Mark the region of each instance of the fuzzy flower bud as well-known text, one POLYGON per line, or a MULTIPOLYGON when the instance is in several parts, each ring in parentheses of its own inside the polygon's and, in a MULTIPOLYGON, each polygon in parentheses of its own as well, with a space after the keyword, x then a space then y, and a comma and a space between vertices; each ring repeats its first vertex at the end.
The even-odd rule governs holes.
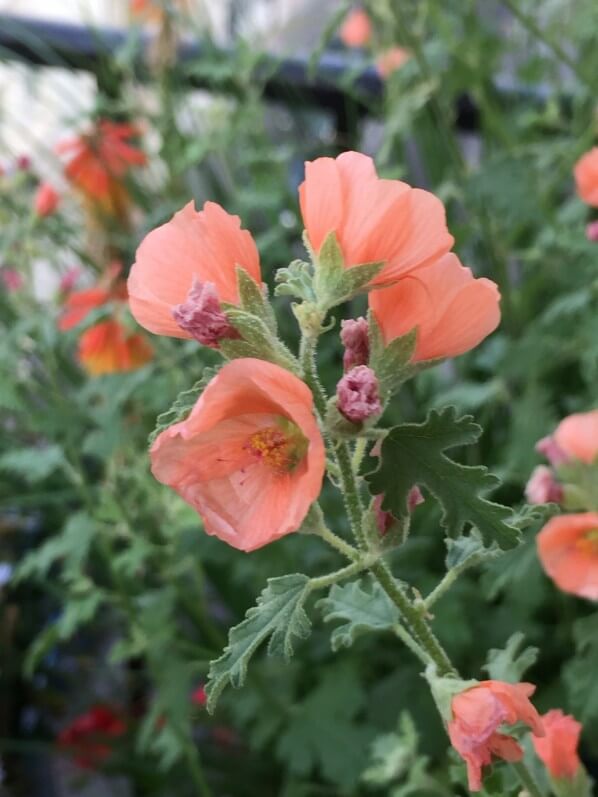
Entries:
POLYGON ((215 348, 223 338, 238 338, 239 334, 230 323, 222 310, 214 284, 207 282, 203 283, 194 277, 194 282, 185 302, 172 307, 172 316, 182 329, 189 333, 202 344, 215 348))
POLYGON ((343 320, 341 323, 341 331, 340 336, 345 349, 343 357, 343 365, 345 372, 349 371, 356 366, 367 365, 369 360, 369 351, 368 322, 363 316, 356 319, 343 320))
POLYGON ((589 223, 586 227, 586 238, 591 242, 598 242, 598 220, 589 223))
MULTIPOLYGON (((382 494, 375 496, 373 503, 373 510, 375 515, 376 525, 382 537, 386 534, 396 520, 392 513, 382 509, 382 504, 384 497, 382 494)), ((414 485, 410 490, 407 501, 409 512, 412 512, 419 504, 423 503, 425 499, 418 486, 414 485)))
POLYGON ((382 413, 382 407, 380 400, 378 380, 373 370, 367 366, 362 365, 353 368, 340 380, 337 386, 337 407, 344 416, 353 423, 357 424, 382 413))
POLYGON ((553 436, 547 436, 539 441, 535 447, 536 451, 546 457, 546 458, 554 468, 570 460, 569 455, 562 449, 553 436))
POLYGON ((559 503, 563 500, 563 487, 557 482, 551 469, 545 466, 537 466, 532 473, 525 489, 525 494, 527 502, 531 504, 540 504, 552 502, 559 503))

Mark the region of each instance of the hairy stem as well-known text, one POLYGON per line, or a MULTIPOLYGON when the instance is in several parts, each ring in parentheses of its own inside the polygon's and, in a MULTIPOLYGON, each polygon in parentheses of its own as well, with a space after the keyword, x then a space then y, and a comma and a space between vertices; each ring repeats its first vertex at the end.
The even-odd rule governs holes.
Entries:
POLYGON ((511 765, 517 774, 522 784, 530 797, 545 797, 543 793, 540 789, 524 761, 519 761, 511 764, 511 765))

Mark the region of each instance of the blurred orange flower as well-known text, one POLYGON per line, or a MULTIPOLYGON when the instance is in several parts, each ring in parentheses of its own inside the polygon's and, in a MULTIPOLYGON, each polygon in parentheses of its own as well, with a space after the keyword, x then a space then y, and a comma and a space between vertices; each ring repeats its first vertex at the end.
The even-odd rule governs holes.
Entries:
POLYGON ((388 78, 394 72, 403 66, 411 56, 410 52, 404 48, 396 46, 385 51, 378 56, 376 60, 376 67, 381 77, 388 78))
POLYGON ((119 301, 126 301, 127 297, 126 283, 118 278, 122 270, 121 263, 112 263, 106 270, 102 278, 97 285, 91 288, 72 292, 66 298, 64 311, 58 323, 60 331, 66 331, 76 326, 83 321, 92 310, 114 300, 119 301))
POLYGON ((580 158, 575 165, 574 170, 574 175, 578 194, 583 201, 592 206, 598 207, 598 147, 594 147, 580 158))
POLYGON ((581 765, 577 750, 582 729, 582 725, 573 716, 564 714, 562 710, 556 709, 548 712, 542 716, 542 720, 546 734, 544 738, 532 737, 533 746, 537 754, 547 768, 553 778, 574 779, 581 765))
POLYGON ((78 349, 78 357, 85 370, 93 376, 97 376, 117 372, 134 370, 144 365, 153 358, 153 348, 145 338, 138 333, 131 332, 119 321, 115 319, 110 319, 98 323, 86 330, 80 337, 78 349))
POLYGON ((138 135, 137 127, 129 124, 113 122, 109 120, 99 120, 93 131, 65 141, 58 145, 58 152, 67 154, 68 160, 65 167, 65 174, 72 184, 88 199, 100 205, 105 212, 116 215, 121 207, 128 205, 128 195, 122 183, 124 177, 132 167, 143 166, 146 162, 146 156, 142 151, 129 143, 130 139, 138 135))
POLYGON ((358 48, 363 47, 368 44, 371 38, 372 30, 372 26, 371 21, 367 13, 362 8, 353 8, 346 17, 340 29, 339 34, 342 41, 347 47, 353 47, 358 48))
POLYGON ((277 365, 253 358, 235 359, 225 365, 209 383, 186 420, 171 426, 160 434, 153 444, 150 452, 153 475, 173 489, 203 517, 206 532, 243 551, 252 551, 298 529, 321 489, 325 466, 324 444, 313 411, 312 392, 300 379, 277 365))
POLYGON ((414 362, 456 356, 475 347, 497 327, 500 321, 500 296, 496 283, 486 278, 474 278, 470 269, 463 267, 456 255, 449 253, 431 265, 408 274, 391 287, 370 292, 368 299, 370 307, 387 343, 417 327, 417 337, 414 362))
POLYGON ((538 554, 544 570, 561 590, 598 602, 598 512, 587 512, 576 514, 567 514, 552 518, 543 528, 537 537, 538 554))
POLYGON ((55 212, 60 202, 60 196, 50 183, 45 182, 40 184, 35 195, 34 202, 34 209, 36 214, 41 217, 49 216, 55 212))

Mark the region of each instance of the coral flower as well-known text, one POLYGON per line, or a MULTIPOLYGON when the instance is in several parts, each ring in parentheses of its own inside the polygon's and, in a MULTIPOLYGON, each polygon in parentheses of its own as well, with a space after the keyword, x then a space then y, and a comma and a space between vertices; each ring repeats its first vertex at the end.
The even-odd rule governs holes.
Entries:
POLYGON ((335 159, 322 158, 306 163, 305 180, 299 188, 301 212, 310 244, 317 254, 329 233, 334 232, 342 251, 347 268, 364 263, 385 262, 383 269, 372 281, 371 286, 382 286, 390 284, 411 271, 430 264, 450 250, 454 240, 447 230, 444 207, 439 199, 429 192, 414 188, 403 182, 378 178, 373 161, 370 157, 356 152, 345 152, 335 159))
POLYGON ((182 338, 196 338, 202 341, 202 331, 207 338, 224 324, 223 315, 219 308, 219 302, 239 303, 235 266, 241 266, 257 283, 261 284, 259 256, 254 240, 248 231, 241 229, 239 217, 228 214, 218 203, 206 202, 202 211, 195 211, 194 203, 190 202, 168 222, 149 233, 138 248, 135 262, 129 276, 128 287, 131 312, 141 326, 154 333, 182 338))
POLYGON ((276 365, 255 358, 236 359, 225 365, 208 385, 187 419, 168 428, 157 437, 150 451, 153 475, 160 481, 170 486, 202 516, 206 531, 240 550, 252 551, 298 529, 309 509, 320 493, 325 465, 324 444, 314 416, 312 395, 307 386, 294 375, 276 365))
POLYGON ((577 752, 582 726, 572 715, 567 715, 558 709, 554 709, 541 716, 546 734, 544 738, 531 737, 534 747, 537 754, 547 768, 552 777, 558 779, 574 779, 581 765, 577 752))
POLYGON ((102 120, 97 123, 92 133, 82 135, 59 144, 58 151, 69 155, 69 160, 65 167, 65 174, 72 184, 91 200, 99 203, 106 212, 117 213, 127 192, 122 186, 122 180, 132 167, 145 165, 146 157, 142 151, 130 144, 130 139, 138 135, 138 130, 133 125, 102 120))
POLYGON ((576 514, 568 514, 552 518, 539 533, 537 539, 538 554, 544 570, 561 590, 591 600, 598 601, 598 512, 587 512, 576 514))
POLYGON ((91 311, 111 301, 125 301, 127 297, 126 285, 119 277, 122 267, 119 263, 112 263, 107 269, 102 278, 97 285, 91 288, 78 291, 74 291, 69 294, 65 302, 64 311, 58 323, 60 331, 66 331, 76 326, 84 320, 91 311))
POLYGON ((372 30, 372 26, 371 21, 367 13, 362 8, 354 8, 346 17, 340 29, 339 34, 342 41, 347 47, 360 48, 368 44, 371 38, 372 30))
POLYGON ((598 409, 584 413, 579 413, 571 415, 561 421, 553 435, 553 440, 562 452, 570 459, 576 459, 591 465, 598 458, 598 409))
POLYGON ((68 749, 75 754, 75 761, 82 769, 94 769, 106 761, 112 752, 109 742, 121 737, 126 731, 126 725, 118 714, 109 706, 97 705, 78 717, 66 728, 59 735, 57 739, 59 745, 68 749))
POLYGON ((451 743, 467 764, 469 787, 470 791, 480 791, 482 786, 482 768, 491 763, 493 756, 512 762, 521 760, 523 752, 516 740, 507 734, 497 732, 500 726, 514 724, 520 721, 528 725, 536 736, 544 736, 544 731, 541 718, 529 699, 536 687, 528 683, 511 684, 493 680, 487 680, 456 695, 451 704, 453 718, 447 727, 451 743))
POLYGON ((16 293, 23 287, 24 283, 23 276, 16 270, 8 268, 0 269, 0 279, 8 293, 16 293))
POLYGON ((45 217, 54 213, 58 207, 60 200, 60 196, 50 183, 41 183, 37 190, 34 200, 34 209, 36 214, 41 217, 45 217))
POLYGON ((476 346, 496 328, 500 321, 499 292, 495 283, 485 278, 474 278, 470 269, 463 267, 457 257, 452 253, 443 257, 434 264, 411 273, 391 287, 371 292, 368 297, 370 307, 387 343, 417 327, 417 340, 413 360, 418 361, 457 356, 476 346))
POLYGON ((382 53, 376 60, 376 67, 378 72, 382 78, 387 78, 394 72, 401 68, 411 56, 410 52, 404 48, 396 46, 382 53))
POLYGON ((145 338, 138 333, 131 333, 122 323, 115 319, 108 319, 92 326, 83 332, 79 340, 78 357, 85 370, 92 376, 97 376, 111 373, 135 370, 150 361, 153 357, 153 348, 145 338))
POLYGON ((580 158, 575 165, 574 169, 574 173, 578 194, 583 201, 592 206, 598 207, 598 147, 594 147, 580 158))

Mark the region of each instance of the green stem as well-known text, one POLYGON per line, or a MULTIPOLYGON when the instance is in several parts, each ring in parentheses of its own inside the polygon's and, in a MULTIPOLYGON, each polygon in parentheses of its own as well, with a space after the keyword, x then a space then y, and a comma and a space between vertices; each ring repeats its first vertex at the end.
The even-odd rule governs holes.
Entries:
POLYGON ((447 571, 444 577, 439 583, 429 594, 423 601, 423 606, 426 611, 430 609, 450 588, 460 576, 464 572, 472 567, 476 566, 482 562, 484 558, 483 556, 474 554, 459 566, 454 567, 447 571))
POLYGON ((309 591, 323 589, 337 583, 342 580, 350 577, 369 568, 372 562, 371 557, 367 556, 343 568, 323 576, 310 579, 309 584, 309 591))
POLYGON ((200 797, 212 797, 212 793, 204 774, 200 761, 200 756, 198 750, 189 738, 182 732, 175 731, 181 745, 182 745, 192 780, 196 790, 196 794, 200 797))
POLYGON ((430 657, 424 648, 419 645, 407 630, 401 624, 397 624, 393 629, 395 633, 401 640, 411 651, 426 667, 432 663, 433 663, 430 657))
POLYGON ((325 522, 323 512, 318 503, 314 505, 315 518, 317 523, 315 533, 330 545, 351 560, 357 561, 360 557, 360 551, 348 543, 329 529, 325 522))
POLYGON ((361 437, 357 439, 354 447, 352 459, 352 467, 355 474, 358 474, 366 449, 368 441, 367 437, 361 437))
POLYGON ((386 593, 397 607, 418 642, 425 651, 428 657, 436 666, 440 675, 452 675, 457 676, 457 672, 446 653, 436 638, 428 623, 419 611, 415 608, 399 583, 395 580, 386 564, 380 560, 373 565, 370 569, 386 593))
POLYGON ((518 762, 513 762, 511 765, 517 774, 521 782, 525 789, 531 797, 544 797, 543 793, 538 786, 523 760, 518 762))

